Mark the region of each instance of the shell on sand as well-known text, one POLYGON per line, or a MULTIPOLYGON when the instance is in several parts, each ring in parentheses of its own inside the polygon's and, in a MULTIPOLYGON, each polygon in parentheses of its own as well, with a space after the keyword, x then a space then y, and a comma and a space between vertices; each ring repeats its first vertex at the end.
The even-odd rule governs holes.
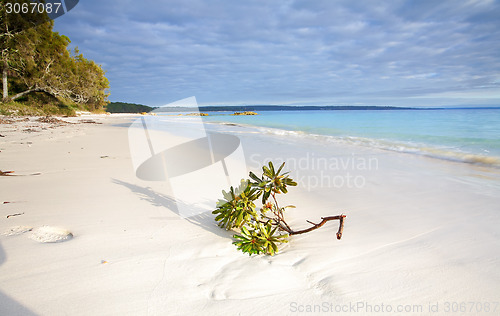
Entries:
POLYGON ((29 226, 13 226, 6 230, 2 235, 7 236, 11 236, 20 235, 27 232, 32 230, 33 228, 29 226))
POLYGON ((48 226, 43 226, 33 230, 30 238, 36 241, 43 243, 50 243, 67 241, 73 237, 72 233, 66 229, 48 226))

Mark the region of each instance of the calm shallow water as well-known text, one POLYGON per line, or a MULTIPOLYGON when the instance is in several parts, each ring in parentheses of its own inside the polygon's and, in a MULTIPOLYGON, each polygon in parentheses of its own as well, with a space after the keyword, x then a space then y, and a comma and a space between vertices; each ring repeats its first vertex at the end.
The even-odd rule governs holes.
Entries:
POLYGON ((390 150, 424 155, 444 159, 489 165, 500 166, 500 109, 450 109, 446 110, 350 110, 328 111, 263 111, 255 116, 234 116, 213 112, 207 117, 203 117, 204 122, 228 122, 256 126, 263 132, 281 134, 293 135, 301 137, 316 137, 330 140, 334 142, 346 142, 390 150))

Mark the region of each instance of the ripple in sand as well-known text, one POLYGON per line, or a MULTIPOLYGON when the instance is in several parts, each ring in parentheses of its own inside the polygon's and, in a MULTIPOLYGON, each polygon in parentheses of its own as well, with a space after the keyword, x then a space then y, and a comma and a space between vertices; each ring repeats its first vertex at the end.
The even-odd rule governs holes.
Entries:
POLYGON ((30 238, 36 241, 43 243, 48 243, 63 242, 69 240, 73 237, 72 233, 66 229, 48 226, 43 226, 33 230, 30 238))
POLYGON ((32 231, 33 228, 28 226, 14 226, 12 227, 11 227, 2 234, 2 235, 7 236, 11 236, 20 235, 29 231, 32 231))

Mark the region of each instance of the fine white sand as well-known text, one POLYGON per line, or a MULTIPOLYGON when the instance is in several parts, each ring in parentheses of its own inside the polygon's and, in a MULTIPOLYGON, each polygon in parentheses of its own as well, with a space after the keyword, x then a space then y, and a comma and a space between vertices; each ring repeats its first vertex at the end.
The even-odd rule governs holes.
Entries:
MULTIPOLYGON (((232 233, 218 228, 209 212, 187 218, 180 216, 169 181, 143 181, 136 177, 129 150, 128 127, 137 116, 105 115, 63 119, 77 124, 42 123, 29 119, 0 126, 0 169, 20 176, 0 176, 0 315, 301 315, 324 314, 358 315, 379 313, 416 315, 441 314, 496 315, 500 314, 500 171, 495 169, 319 140, 295 135, 264 134, 253 128, 210 124, 207 128, 235 135, 240 138, 248 169, 257 172, 264 161, 286 161, 292 176, 300 184, 283 197, 283 204, 294 204, 298 208, 287 211, 288 224, 297 229, 309 227, 305 220, 319 222, 321 216, 347 214, 342 241, 336 240, 337 222, 331 222, 316 231, 293 237, 276 256, 249 256, 238 252, 232 244, 232 233)), ((171 137, 181 137, 189 130, 186 118, 178 117, 171 137)))

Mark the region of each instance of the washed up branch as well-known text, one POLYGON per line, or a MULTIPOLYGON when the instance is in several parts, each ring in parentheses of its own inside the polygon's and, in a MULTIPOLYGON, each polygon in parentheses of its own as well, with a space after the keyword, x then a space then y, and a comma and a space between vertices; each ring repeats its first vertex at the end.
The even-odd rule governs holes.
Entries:
POLYGON ((293 230, 286 222, 284 213, 287 208, 294 208, 293 204, 281 208, 278 203, 277 194, 286 194, 289 186, 298 185, 288 176, 288 172, 282 172, 284 162, 276 171, 273 164, 269 161, 268 166, 263 166, 263 175, 259 177, 250 171, 250 181, 243 180, 238 188, 230 187, 229 192, 223 191, 223 199, 219 200, 217 207, 212 213, 216 215, 215 219, 220 226, 228 230, 234 228, 240 229, 241 233, 233 236, 236 240, 233 244, 241 251, 250 254, 266 254, 273 255, 277 252, 279 244, 288 242, 288 237, 310 232, 324 226, 328 221, 339 220, 339 227, 336 235, 337 239, 341 240, 346 215, 329 216, 321 217, 321 222, 317 223, 306 221, 313 226, 300 230, 293 230), (253 202, 261 198, 262 207, 258 208, 253 202))
POLYGON ((18 174, 14 174, 13 175, 14 171, 4 171, 0 170, 0 176, 31 176, 41 175, 41 173, 40 172, 29 174, 21 174, 23 175, 18 174))
POLYGON ((313 225, 313 226, 303 230, 295 231, 292 230, 288 231, 289 235, 296 235, 306 233, 317 229, 321 227, 329 221, 334 220, 339 220, 339 227, 338 231, 336 235, 338 240, 340 240, 342 235, 344 223, 344 218, 347 216, 342 214, 342 215, 335 216, 321 217, 322 221, 321 222, 317 224, 310 221, 306 221, 309 223, 313 225))

